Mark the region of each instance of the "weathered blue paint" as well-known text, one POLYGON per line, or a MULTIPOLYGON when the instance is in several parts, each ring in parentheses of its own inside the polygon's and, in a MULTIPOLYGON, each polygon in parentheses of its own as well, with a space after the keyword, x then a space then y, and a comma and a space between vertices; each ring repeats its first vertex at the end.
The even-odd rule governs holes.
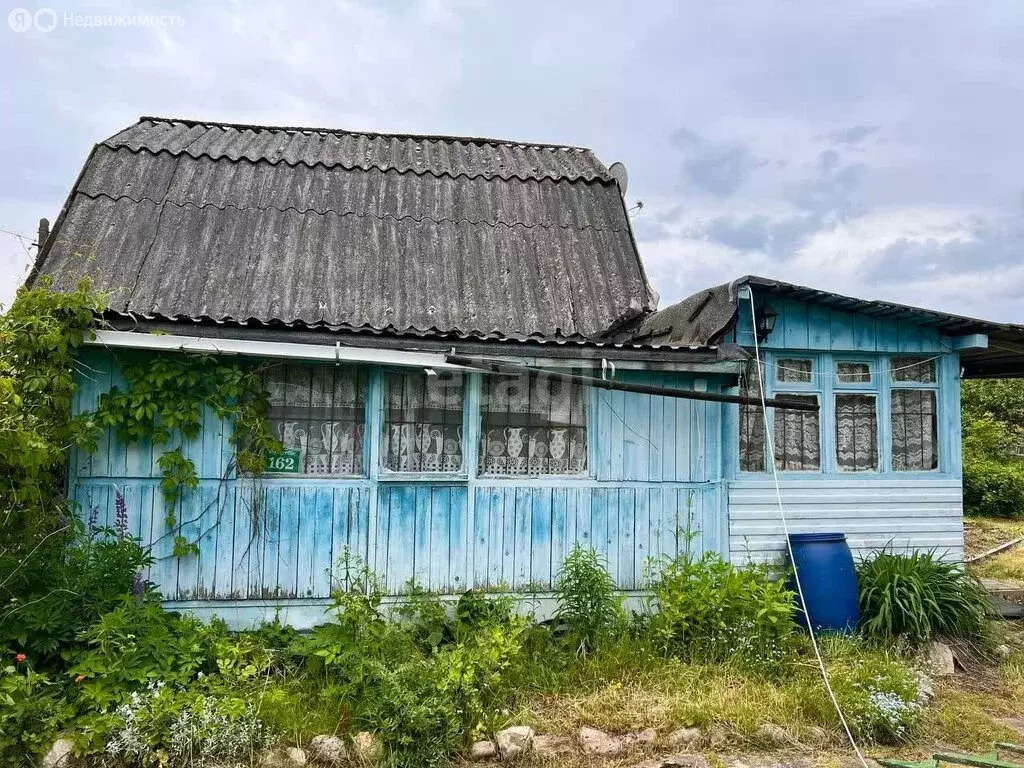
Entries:
MULTIPOLYGON (((771 299, 769 303, 779 314, 772 334, 760 345, 766 365, 766 394, 770 396, 780 391, 813 391, 821 394, 821 472, 779 472, 783 507, 792 532, 844 531, 856 556, 861 557, 881 547, 935 549, 949 558, 962 558, 963 544, 959 349, 983 343, 983 339, 968 337, 959 340, 944 337, 932 328, 863 315, 853 315, 815 304, 771 299), (894 354, 936 357, 939 467, 929 472, 899 472, 891 470, 890 384, 878 385, 880 472, 841 472, 836 469, 834 424, 835 362, 839 360, 869 360, 878 376, 886 377, 894 354), (778 384, 771 373, 777 359, 805 355, 817 360, 819 375, 811 385, 778 384)), ((738 464, 738 407, 726 406, 722 421, 731 556, 734 562, 776 559, 784 554, 784 536, 774 484, 769 473, 741 473, 738 464)), ((753 347, 748 299, 740 302, 735 339, 746 347, 753 347)))
MULTIPOLYGON (((468 376, 464 414, 466 471, 462 477, 401 475, 380 470, 381 440, 365 440, 366 477, 345 479, 274 476, 241 479, 234 474, 227 427, 208 411, 200 437, 184 445, 201 478, 199 488, 181 501, 175 515, 200 551, 182 559, 172 557, 154 449, 145 442, 128 447, 106 434, 94 453, 72 455, 69 493, 81 503, 85 516, 95 507, 101 523, 111 524, 116 494, 125 495, 131 530, 151 547, 156 561, 148 574, 174 606, 224 616, 237 625, 269 617, 280 607, 286 619, 303 627, 319 619, 341 574, 337 563, 346 550, 369 564, 394 596, 414 585, 453 596, 473 587, 516 590, 546 604, 561 563, 576 541, 591 545, 603 556, 617 585, 629 594, 643 589, 650 559, 675 555, 685 546, 728 554, 737 562, 779 557, 783 550, 782 528, 771 475, 740 472, 738 465, 738 407, 674 398, 591 390, 588 413, 588 472, 585 476, 499 478, 477 476, 481 376, 468 376)), ((943 338, 933 329, 789 300, 772 302, 780 317, 761 350, 769 365, 782 356, 814 355, 821 373, 810 386, 769 383, 767 392, 811 390, 821 395, 821 472, 782 473, 782 500, 794 531, 842 530, 858 556, 891 543, 895 548, 935 547, 955 558, 962 555, 959 350, 984 340, 943 338), (880 472, 840 473, 834 460, 834 367, 837 360, 866 360, 884 373, 897 353, 935 356, 938 371, 939 467, 934 472, 891 472, 888 386, 878 387, 880 472)), ((82 355, 76 411, 90 410, 102 393, 123 382, 109 354, 91 349, 82 355)), ((725 376, 620 370, 618 379, 678 388, 717 391, 732 384, 725 376)), ((375 369, 370 375, 366 435, 381 436, 382 375, 375 369)), ((748 304, 742 302, 734 341, 752 345, 748 304)))
MULTIPOLYGON (((729 553, 721 460, 721 405, 619 392, 592 392, 589 410, 589 470, 586 476, 515 478, 478 477, 476 471, 479 434, 480 376, 468 379, 465 410, 467 474, 462 478, 397 475, 380 471, 380 441, 366 440, 367 477, 350 479, 276 476, 241 478, 234 473, 226 427, 207 411, 199 439, 185 442, 185 453, 196 463, 200 487, 184 496, 175 512, 186 537, 198 543, 198 554, 173 558, 154 449, 149 444, 124 445, 108 433, 95 453, 71 458, 71 494, 86 515, 96 507, 103 523, 112 521, 115 493, 124 493, 133 532, 152 548, 156 560, 149 575, 175 607, 203 606, 231 616, 267 617, 276 605, 307 606, 294 616, 319 616, 340 574, 337 563, 345 550, 367 562, 393 595, 407 591, 412 584, 440 593, 458 594, 472 587, 549 592, 563 559, 577 541, 592 545, 603 555, 617 584, 626 591, 641 588, 649 558, 675 554, 686 545, 686 529, 694 530, 692 547, 729 553)), ((76 410, 93 409, 102 393, 123 382, 111 355, 91 349, 83 354, 76 410)), ((625 370, 618 377, 679 388, 718 389, 722 383, 717 377, 625 370)), ((370 380, 367 435, 380 435, 381 378, 375 371, 370 380)))

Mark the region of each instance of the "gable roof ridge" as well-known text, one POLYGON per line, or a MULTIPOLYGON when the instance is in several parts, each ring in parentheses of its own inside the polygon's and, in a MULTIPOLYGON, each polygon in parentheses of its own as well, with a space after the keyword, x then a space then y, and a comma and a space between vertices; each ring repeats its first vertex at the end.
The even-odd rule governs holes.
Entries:
MULTIPOLYGON (((489 137, 475 137, 439 134, 422 134, 357 130, 304 126, 275 126, 156 116, 140 116, 136 124, 146 122, 180 124, 190 127, 200 126, 208 128, 232 129, 241 131, 316 134, 326 134, 342 136, 364 136, 368 138, 392 138, 400 140, 426 141, 497 146, 503 146, 587 153, 594 154, 592 149, 583 146, 540 142, 527 142, 489 137)), ((108 142, 126 129, 122 129, 102 143, 108 142)))

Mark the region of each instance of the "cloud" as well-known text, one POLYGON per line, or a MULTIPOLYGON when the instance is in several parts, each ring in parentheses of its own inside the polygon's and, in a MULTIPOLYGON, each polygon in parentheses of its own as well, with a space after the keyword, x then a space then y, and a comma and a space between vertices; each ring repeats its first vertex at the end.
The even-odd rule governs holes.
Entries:
POLYGON ((878 133, 881 128, 880 125, 859 124, 832 131, 827 134, 827 138, 831 143, 839 145, 856 146, 860 145, 865 142, 868 138, 878 133))
POLYGON ((742 143, 735 141, 709 141, 686 128, 679 128, 672 134, 671 143, 683 153, 682 170, 683 179, 702 191, 721 198, 728 197, 736 193, 759 164, 742 143))
MULTIPOLYGON (((145 13, 181 15, 185 25, 166 29, 132 27, 16 33, 0 25, 0 64, 9 75, 0 94, 0 164, 9 183, 0 191, 0 227, 33 235, 39 216, 55 218, 92 145, 146 113, 244 122, 490 136, 591 146, 606 164, 620 159, 630 167, 630 206, 642 198, 646 207, 631 213, 641 254, 665 302, 751 272, 843 291, 940 306, 950 310, 1021 320, 1021 185, 1015 163, 1024 126, 1024 103, 1018 97, 1024 71, 1024 20, 1012 0, 993 0, 988 4, 872 3, 855 5, 796 0, 769 5, 749 4, 741 14, 728 4, 653 0, 637 8, 608 0, 495 4, 441 0, 383 4, 346 0, 314 7, 275 0, 186 5, 149 0, 145 13)), ((10 297, 29 260, 18 238, 0 233, 0 303, 10 297)), ((89 13, 124 14, 123 3, 93 0, 89 13)))

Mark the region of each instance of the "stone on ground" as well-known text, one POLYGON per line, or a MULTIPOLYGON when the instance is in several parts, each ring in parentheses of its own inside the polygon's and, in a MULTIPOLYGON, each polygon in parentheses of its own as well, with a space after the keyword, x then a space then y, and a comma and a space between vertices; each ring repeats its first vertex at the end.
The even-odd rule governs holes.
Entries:
POLYGON ((502 730, 496 733, 495 738, 500 755, 502 759, 509 759, 529 751, 532 746, 534 738, 534 729, 528 726, 514 726, 502 730))
POLYGON ((554 755, 570 753, 574 750, 574 745, 573 741, 570 737, 553 735, 536 735, 533 740, 533 748, 536 753, 542 755, 554 755))
POLYGON ((300 748, 294 747, 280 747, 265 752, 261 758, 260 765, 264 768, 301 768, 308 763, 306 752, 300 748))
POLYGON ((759 735, 771 744, 777 745, 786 743, 792 741, 788 732, 780 726, 773 723, 767 722, 761 724, 758 728, 759 735))
POLYGON ((485 761, 490 760, 496 757, 498 753, 497 747, 493 741, 487 740, 481 740, 473 743, 470 753, 470 756, 473 761, 485 761))
POLYGON ((934 687, 931 678, 925 673, 918 671, 917 675, 918 691, 917 699, 919 704, 923 706, 928 706, 934 698, 934 687))
POLYGON ((695 744, 700 741, 703 735, 702 731, 698 728, 690 727, 683 727, 672 732, 665 737, 665 742, 668 747, 677 748, 687 747, 695 744))
POLYGON ((356 734, 353 740, 353 751, 356 758, 364 764, 374 764, 381 760, 383 753, 383 747, 380 741, 376 735, 367 731, 363 731, 356 734))
POLYGON ((930 646, 927 653, 927 662, 933 674, 939 676, 946 676, 955 674, 955 658, 952 649, 947 645, 938 641, 934 641, 930 646))
POLYGON ((657 737, 657 731, 653 728, 649 728, 641 731, 627 733, 623 737, 624 744, 628 747, 650 745, 656 741, 657 737))
POLYGON ((44 757, 41 764, 42 768, 70 768, 78 763, 77 762, 73 752, 74 748, 74 744, 72 740, 66 737, 62 737, 57 739, 44 757))
POLYGON ((323 734, 315 736, 310 740, 309 747, 310 756, 315 762, 331 766, 341 765, 348 760, 348 751, 342 738, 334 735, 323 734))
POLYGON ((588 727, 581 727, 578 732, 578 741, 584 753, 592 755, 607 756, 612 756, 620 754, 625 750, 626 746, 622 738, 608 734, 600 730, 588 727))

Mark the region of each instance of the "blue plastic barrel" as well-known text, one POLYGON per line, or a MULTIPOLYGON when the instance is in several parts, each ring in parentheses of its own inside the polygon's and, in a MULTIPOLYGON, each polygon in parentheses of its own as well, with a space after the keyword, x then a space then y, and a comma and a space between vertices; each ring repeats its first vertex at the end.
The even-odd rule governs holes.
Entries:
MULTIPOLYGON (((794 570, 799 576, 810 621, 815 630, 849 633, 856 630, 859 619, 858 586, 853 557, 843 533, 802 533, 790 535, 794 570)), ((808 617, 801 608, 797 595, 797 621, 807 628, 808 617)), ((790 590, 797 591, 794 577, 790 575, 790 590)))

